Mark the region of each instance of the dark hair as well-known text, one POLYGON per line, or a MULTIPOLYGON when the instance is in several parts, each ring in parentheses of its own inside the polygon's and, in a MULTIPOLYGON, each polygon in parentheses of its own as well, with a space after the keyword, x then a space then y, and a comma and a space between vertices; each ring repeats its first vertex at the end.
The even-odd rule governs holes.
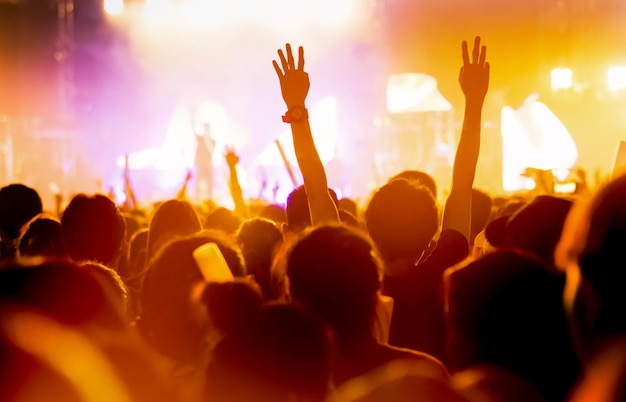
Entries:
POLYGON ((553 272, 551 268, 535 256, 512 250, 497 250, 465 266, 447 271, 445 281, 450 360, 456 370, 479 364, 495 364, 517 373, 537 387, 551 400, 563 400, 578 375, 578 364, 562 303, 564 276, 553 272))
POLYGON ((265 300, 271 300, 276 298, 272 287, 271 278, 271 269, 274 256, 276 251, 282 242, 283 238, 282 232, 273 222, 266 219, 256 218, 244 222, 237 233, 237 242, 241 249, 248 273, 253 275, 262 290, 265 300))
POLYGON ((235 332, 242 333, 247 331, 251 323, 257 316, 263 304, 263 300, 260 289, 247 279, 238 278, 233 281, 223 283, 215 282, 210 282, 206 284, 202 292, 201 299, 207 309, 213 327, 227 334, 235 332))
POLYGON ((288 250, 284 259, 286 263, 286 272, 289 282, 289 291, 293 299, 321 317, 331 325, 342 340, 348 342, 371 331, 372 320, 375 312, 376 296, 381 284, 382 264, 371 241, 359 231, 345 226, 326 225, 313 228, 302 235, 288 250))
POLYGON ((339 210, 343 210, 348 212, 356 218, 358 218, 359 214, 357 202, 352 199, 348 198, 343 198, 338 201, 338 204, 339 210))
POLYGON ((83 194, 79 194, 72 199, 65 210, 61 219, 61 225, 66 246, 70 257, 76 261, 93 260, 107 265, 113 262, 122 245, 125 232, 125 223, 118 209, 112 200, 103 195, 98 194, 90 196, 83 194))
POLYGON ((287 219, 285 209, 283 206, 276 204, 271 204, 264 207, 259 211, 258 215, 259 217, 268 219, 276 223, 282 223, 287 222, 287 219))
POLYGON ((486 239, 495 247, 514 247, 531 252, 550 264, 554 264, 554 252, 561 235, 566 218, 573 204, 571 200, 560 197, 548 195, 541 195, 536 197, 509 216, 504 216, 494 220, 487 225, 485 231, 486 239))
POLYGON ((435 179, 429 174, 423 171, 415 170, 405 170, 395 175, 389 179, 389 183, 390 182, 397 179, 404 179, 413 182, 417 185, 426 187, 431 193, 436 200, 437 196, 437 187, 435 179))
POLYGON ((331 369, 331 359, 329 335, 323 323, 306 312, 292 305, 275 304, 264 307, 249 324, 245 332, 229 335, 217 346, 207 371, 206 401, 227 400, 235 401, 252 400, 266 402, 284 400, 289 396, 297 396, 299 400, 324 401, 329 388, 331 369))
POLYGON ((198 323, 190 313, 192 291, 196 285, 205 281, 192 253, 201 245, 212 242, 217 244, 233 274, 240 277, 245 275, 245 267, 239 249, 224 233, 205 231, 198 234, 176 239, 165 245, 152 260, 149 265, 141 293, 141 314, 138 325, 147 340, 162 354, 180 362, 195 363, 204 347, 207 327, 205 323, 198 323))
MULTIPOLYGON (((587 202, 582 202, 573 208, 566 222, 556 253, 559 266, 567 270, 568 280, 577 291, 568 293, 566 302, 573 316, 581 341, 594 343, 600 337, 613 334, 626 334, 626 273, 624 269, 626 258, 625 250, 626 240, 626 174, 622 173, 601 186, 587 202)), ((583 344, 584 352, 588 352, 589 344, 583 344)))
MULTIPOLYGON (((309 207, 305 187, 302 185, 293 190, 288 196, 285 211, 286 209, 287 223, 291 231, 298 231, 310 226, 311 226, 311 220, 309 207)), ((336 205, 338 204, 338 199, 336 194, 333 190, 329 188, 328 191, 336 205)))
POLYGON ((146 252, 147 262, 156 255, 160 248, 169 241, 178 236, 186 236, 198 232, 202 229, 200 221, 195 209, 189 202, 174 199, 170 199, 159 205, 154 214, 150 222, 146 252))
POLYGON ((123 281, 116 271, 102 264, 91 261, 81 263, 81 266, 88 272, 101 284, 106 296, 114 307, 119 308, 121 314, 125 317, 129 317, 128 291, 123 281))
POLYGON ((34 217, 42 212, 42 201, 37 191, 22 184, 11 184, 0 189, 0 229, 13 240, 19 238, 22 226, 28 222, 34 217))
POLYGON ((19 251, 21 256, 39 256, 63 258, 67 256, 60 222, 56 219, 50 216, 44 214, 40 214, 34 218, 27 224, 26 229, 20 240, 19 251))
POLYGON ((492 199, 486 192, 473 188, 471 199, 472 204, 471 211, 471 225, 469 242, 473 244, 475 238, 481 231, 485 229, 491 215, 492 205, 492 199))
POLYGON ((427 188, 418 186, 404 179, 396 179, 384 185, 374 193, 366 209, 365 218, 367 230, 386 261, 391 261, 403 258, 418 258, 429 245, 439 227, 438 218, 438 208, 432 194, 427 188))
POLYGON ((205 219, 204 224, 204 229, 220 230, 228 234, 234 234, 238 229, 242 222, 242 220, 235 212, 223 207, 218 207, 209 213, 205 219))
POLYGON ((82 267, 68 261, 32 259, 24 259, 4 266, 0 273, 0 299, 14 303, 19 306, 37 311, 51 317, 62 324, 73 326, 95 326, 100 328, 120 330, 126 327, 126 320, 121 313, 111 302, 101 283, 87 270, 82 267))

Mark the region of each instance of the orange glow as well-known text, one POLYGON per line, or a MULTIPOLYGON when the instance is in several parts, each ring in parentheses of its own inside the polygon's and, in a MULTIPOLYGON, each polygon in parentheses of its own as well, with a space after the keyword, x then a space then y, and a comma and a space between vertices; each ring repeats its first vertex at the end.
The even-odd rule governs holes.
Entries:
POLYGON ((30 313, 14 313, 7 316, 3 321, 4 330, 14 344, 64 377, 72 384, 83 401, 102 402, 114 400, 121 402, 130 402, 131 399, 121 381, 116 375, 114 369, 101 351, 88 339, 80 333, 63 327, 57 323, 45 317, 30 313))

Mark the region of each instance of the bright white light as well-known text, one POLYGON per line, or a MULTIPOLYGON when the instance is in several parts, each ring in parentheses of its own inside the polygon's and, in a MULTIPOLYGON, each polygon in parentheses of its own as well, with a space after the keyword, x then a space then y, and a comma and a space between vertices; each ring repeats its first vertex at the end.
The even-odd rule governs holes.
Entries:
POLYGON ((147 14, 153 17, 158 15, 162 15, 167 9, 168 5, 168 0, 146 0, 145 9, 147 14))
POLYGON ((555 184, 555 188, 554 191, 559 194, 571 194, 575 192, 577 188, 577 184, 574 182, 567 182, 569 183, 565 183, 555 184))
POLYGON ((626 89, 626 66, 616 66, 609 69, 607 73, 607 82, 608 88, 612 91, 616 91, 626 89))
POLYGON ((425 74, 409 73, 393 75, 388 78, 387 91, 387 107, 390 113, 404 113, 434 111, 447 111, 451 110, 452 106, 439 92, 437 86, 437 82, 435 78, 425 74))
POLYGON ((104 11, 108 14, 113 15, 117 15, 121 14, 124 10, 124 1, 122 0, 104 0, 104 11))
POLYGON ((573 84, 573 73, 571 69, 567 68, 554 68, 551 73, 551 84, 552 90, 556 90, 567 89, 571 88, 573 84))
POLYGON ((540 102, 534 97, 530 97, 517 111, 508 106, 502 109, 503 169, 503 188, 507 191, 529 190, 534 186, 534 180, 520 176, 528 167, 543 170, 551 170, 560 175, 573 167, 578 159, 578 153, 576 145, 567 129, 546 105, 540 102))
POLYGON ((559 169, 554 169, 552 172, 555 178, 560 181, 563 182, 569 177, 571 169, 561 168, 557 168, 559 169))
POLYGON ((290 35, 290 40, 294 40, 293 31, 309 27, 319 33, 319 29, 350 30, 362 20, 362 7, 357 7, 357 0, 318 0, 314 1, 294 0, 231 0, 223 1, 201 0, 145 0, 145 14, 150 22, 185 30, 213 31, 226 27, 230 29, 237 27, 249 27, 251 23, 258 27, 271 28, 272 31, 288 31, 290 35))
MULTIPOLYGON (((337 119, 337 100, 333 97, 328 97, 321 101, 309 110, 311 130, 317 150, 323 165, 334 159, 337 140, 338 136, 337 119)), ((265 150, 260 153, 256 160, 259 165, 264 166, 283 166, 283 161, 274 143, 271 143, 265 150)), ((286 157, 290 164, 297 165, 290 129, 286 128, 284 132, 279 135, 279 140, 283 148, 286 157)))

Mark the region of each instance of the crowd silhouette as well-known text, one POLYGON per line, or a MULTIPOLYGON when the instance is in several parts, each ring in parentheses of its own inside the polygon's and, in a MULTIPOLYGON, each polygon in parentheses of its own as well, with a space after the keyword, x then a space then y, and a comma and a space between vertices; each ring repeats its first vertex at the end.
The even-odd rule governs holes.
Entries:
POLYGON ((490 70, 486 48, 477 36, 472 45, 462 41, 459 83, 465 99, 464 118, 453 165, 451 186, 442 208, 437 201, 437 182, 420 170, 399 172, 371 194, 366 206, 338 196, 330 187, 313 140, 306 103, 310 85, 302 46, 295 52, 288 43, 273 62, 286 108, 282 121, 290 125, 296 158, 304 184, 292 191, 285 205, 250 205, 244 196, 237 175, 238 156, 232 148, 226 154, 234 211, 214 204, 208 210, 187 200, 185 188, 175 197, 147 207, 134 197, 126 171, 128 202, 120 206, 103 194, 78 194, 59 213, 46 210, 36 190, 20 183, 0 188, 0 401, 177 401, 194 402, 227 401, 339 402, 346 401, 447 401, 484 402, 515 401, 617 401, 626 398, 624 379, 626 375, 626 176, 618 172, 604 184, 573 195, 535 194, 495 197, 473 187, 480 150, 483 104, 488 93, 490 70), (209 244, 213 254, 199 253, 209 244))

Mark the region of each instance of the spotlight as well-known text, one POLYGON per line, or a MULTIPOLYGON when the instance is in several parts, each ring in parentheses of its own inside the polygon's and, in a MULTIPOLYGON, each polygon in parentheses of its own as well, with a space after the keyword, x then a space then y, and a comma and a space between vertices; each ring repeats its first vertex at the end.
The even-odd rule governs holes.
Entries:
POLYGON ((573 73, 571 69, 567 68, 554 68, 551 73, 551 86, 554 91, 571 88, 573 84, 573 73))
POLYGON ((617 91, 626 89, 626 66, 616 66, 610 68, 607 72, 607 83, 609 90, 613 91, 617 91))
POLYGON ((121 14, 124 10, 124 0, 104 0, 104 11, 108 14, 113 15, 117 15, 121 14))

